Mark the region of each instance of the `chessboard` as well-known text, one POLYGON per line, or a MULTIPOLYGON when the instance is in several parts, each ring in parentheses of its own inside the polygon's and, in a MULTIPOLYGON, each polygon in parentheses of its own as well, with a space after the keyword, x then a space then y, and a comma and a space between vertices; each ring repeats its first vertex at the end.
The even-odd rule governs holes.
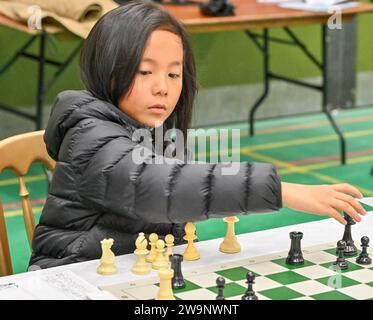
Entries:
MULTIPOLYGON (((373 265, 361 265, 356 263, 356 258, 359 253, 352 257, 346 257, 348 264, 348 269, 340 270, 333 265, 337 258, 335 242, 301 249, 305 261, 303 265, 290 265, 286 264, 287 251, 256 257, 218 264, 202 266, 198 268, 182 271, 186 285, 185 289, 173 290, 173 294, 177 300, 215 300, 218 293, 216 279, 222 276, 225 280, 225 286, 223 294, 226 300, 240 300, 248 287, 246 277, 250 271, 256 275, 253 289, 259 300, 373 300, 373 265)), ((159 277, 142 280, 125 282, 106 286, 100 286, 99 288, 107 291, 122 300, 154 300, 159 290, 159 277)), ((373 250, 368 247, 368 253, 373 254, 373 250)))

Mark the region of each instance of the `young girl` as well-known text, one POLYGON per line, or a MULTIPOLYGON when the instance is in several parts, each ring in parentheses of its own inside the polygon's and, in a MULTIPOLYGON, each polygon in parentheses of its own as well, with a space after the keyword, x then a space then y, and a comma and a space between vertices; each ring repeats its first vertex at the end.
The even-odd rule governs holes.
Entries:
POLYGON ((281 183, 273 165, 262 163, 238 163, 239 169, 236 175, 222 175, 222 164, 197 164, 181 163, 169 164, 135 163, 132 156, 140 141, 133 140, 133 133, 138 129, 148 130, 152 134, 157 123, 161 123, 165 129, 175 127, 185 133, 190 124, 192 109, 197 90, 194 58, 184 28, 177 20, 160 7, 150 2, 132 1, 108 13, 99 20, 84 43, 81 55, 81 77, 88 91, 66 91, 59 94, 55 101, 45 133, 45 141, 49 154, 57 163, 49 194, 39 224, 35 230, 30 266, 44 268, 99 258, 101 254, 100 240, 110 237, 114 239, 113 251, 118 255, 133 252, 136 238, 139 232, 175 235, 176 245, 182 241, 184 223, 226 216, 277 211, 284 205, 300 211, 332 217, 342 223, 347 223, 337 210, 343 210, 358 222, 366 212, 353 197, 363 197, 357 189, 347 184, 315 186, 281 183))

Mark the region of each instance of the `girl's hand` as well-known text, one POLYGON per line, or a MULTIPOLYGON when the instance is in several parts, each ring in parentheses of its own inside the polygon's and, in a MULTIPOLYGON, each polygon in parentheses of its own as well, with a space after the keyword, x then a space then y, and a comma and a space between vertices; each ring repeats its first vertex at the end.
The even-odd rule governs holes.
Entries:
POLYGON ((354 197, 359 198, 363 197, 359 190, 348 184, 322 185, 307 185, 287 183, 282 182, 282 195, 283 205, 287 206, 295 210, 316 215, 327 216, 334 218, 342 224, 347 224, 347 222, 338 211, 342 211, 352 217, 356 221, 360 223, 361 219, 360 215, 366 215, 366 212, 362 206, 354 197))

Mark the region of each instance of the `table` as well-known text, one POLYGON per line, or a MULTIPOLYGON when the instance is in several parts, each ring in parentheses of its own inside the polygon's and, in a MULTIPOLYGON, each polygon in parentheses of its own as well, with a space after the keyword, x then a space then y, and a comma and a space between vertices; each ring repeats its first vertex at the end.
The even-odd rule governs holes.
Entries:
MULTIPOLYGON (((281 8, 275 4, 270 4, 258 3, 257 0, 230 0, 230 2, 236 6, 235 16, 225 17, 207 17, 200 13, 199 8, 193 5, 185 6, 165 5, 166 9, 175 16, 182 21, 188 31, 192 33, 231 31, 241 31, 249 29, 267 29, 277 27, 295 26, 321 24, 325 24, 331 15, 324 12, 313 12, 293 10, 281 8)), ((373 12, 373 4, 360 3, 358 7, 343 10, 343 18, 348 19, 352 19, 355 15, 369 12, 373 12)), ((206 1, 200 0, 201 3, 206 1)))
MULTIPOLYGON (((335 243, 343 237, 344 227, 333 219, 327 219, 318 221, 283 227, 240 235, 236 236, 242 248, 241 252, 236 254, 224 254, 219 252, 218 248, 222 238, 205 241, 197 242, 196 245, 200 253, 201 259, 193 262, 183 262, 183 273, 187 273, 202 267, 210 266, 218 263, 229 264, 233 264, 243 259, 247 259, 265 255, 274 254, 281 252, 287 252, 290 247, 289 231, 298 231, 303 232, 302 248, 320 245, 327 243, 335 243)), ((83 279, 93 286, 98 287, 113 285, 123 282, 145 280, 153 278, 157 276, 157 272, 152 270, 151 274, 144 276, 139 276, 132 274, 130 270, 136 259, 133 253, 116 257, 116 264, 119 270, 118 275, 104 276, 95 273, 99 264, 99 260, 95 260, 25 273, 8 276, 0 278, 0 285, 11 282, 16 282, 21 283, 32 292, 35 280, 42 274, 58 270, 69 270, 83 279)), ((352 231, 353 237, 355 241, 355 245, 359 248, 360 244, 360 237, 367 236, 373 240, 373 210, 364 217, 362 222, 353 226, 352 231)), ((183 253, 186 245, 174 246, 174 253, 183 253)), ((43 299, 53 299, 53 296, 45 295, 43 299)))
MULTIPOLYGON (((191 33, 233 31, 243 31, 251 39, 261 52, 263 57, 263 79, 264 89, 262 94, 250 109, 248 118, 250 135, 254 136, 255 113, 263 102, 268 96, 270 92, 270 80, 279 80, 302 86, 310 89, 320 91, 322 95, 322 112, 324 112, 339 137, 340 145, 340 157, 342 165, 346 163, 346 143, 342 132, 332 115, 329 109, 327 72, 327 50, 328 46, 327 27, 327 22, 331 14, 328 13, 300 11, 281 8, 275 4, 268 4, 258 3, 257 0, 230 0, 236 7, 236 15, 229 17, 206 17, 201 14, 198 7, 194 6, 188 6, 184 7, 176 6, 165 6, 171 13, 183 22, 187 30, 191 33), (317 67, 321 71, 322 77, 322 85, 315 85, 274 73, 270 69, 270 42, 275 42, 298 47, 317 67), (315 56, 290 28, 305 25, 321 25, 322 31, 322 61, 319 61, 315 56), (269 36, 269 29, 278 27, 282 27, 290 39, 277 38, 269 36), (263 33, 259 34, 251 30, 256 29, 263 29, 263 33), (258 40, 262 38, 262 43, 258 40)), ((357 7, 343 10, 342 14, 342 18, 347 21, 352 19, 359 14, 373 12, 373 4, 361 3, 357 7)))

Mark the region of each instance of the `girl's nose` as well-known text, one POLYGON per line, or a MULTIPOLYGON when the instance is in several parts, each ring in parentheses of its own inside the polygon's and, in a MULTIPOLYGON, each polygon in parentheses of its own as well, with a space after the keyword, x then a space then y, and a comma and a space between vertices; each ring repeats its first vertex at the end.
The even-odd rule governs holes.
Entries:
POLYGON ((157 95, 159 94, 163 96, 166 96, 168 92, 168 88, 166 79, 162 76, 155 79, 155 82, 153 86, 153 94, 157 95))

